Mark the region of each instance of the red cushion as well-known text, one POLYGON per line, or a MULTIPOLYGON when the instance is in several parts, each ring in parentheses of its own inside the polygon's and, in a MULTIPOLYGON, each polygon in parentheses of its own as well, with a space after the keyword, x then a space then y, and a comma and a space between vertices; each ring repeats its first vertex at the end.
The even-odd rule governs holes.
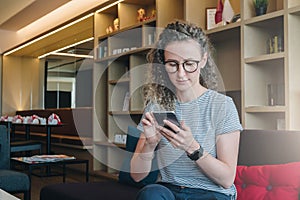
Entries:
POLYGON ((237 169, 235 181, 235 185, 237 189, 237 200, 283 200, 281 199, 288 200, 297 200, 299 195, 300 187, 300 162, 294 162, 292 163, 276 165, 249 166, 237 166, 237 169))

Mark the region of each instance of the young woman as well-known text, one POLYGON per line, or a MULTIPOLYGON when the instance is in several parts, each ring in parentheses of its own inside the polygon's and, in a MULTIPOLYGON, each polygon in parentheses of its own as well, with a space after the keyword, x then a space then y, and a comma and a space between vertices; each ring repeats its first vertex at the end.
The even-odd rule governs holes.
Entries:
POLYGON ((149 69, 149 83, 145 89, 146 108, 138 128, 143 131, 141 135, 131 162, 131 177, 138 182, 147 176, 151 169, 151 165, 155 154, 157 154, 157 161, 161 176, 161 180, 157 183, 145 186, 138 194, 137 199, 152 200, 165 199, 169 200, 176 199, 235 199, 236 191, 233 183, 235 177, 238 153, 239 139, 239 134, 242 129, 235 106, 231 98, 217 92, 218 83, 217 70, 211 55, 211 44, 202 29, 189 23, 176 21, 167 25, 160 35, 155 48, 149 53, 148 58, 151 65, 149 69), (164 120, 164 124, 169 126, 172 130, 159 126, 152 111, 169 110, 174 111, 181 124, 180 128, 168 120, 164 120))

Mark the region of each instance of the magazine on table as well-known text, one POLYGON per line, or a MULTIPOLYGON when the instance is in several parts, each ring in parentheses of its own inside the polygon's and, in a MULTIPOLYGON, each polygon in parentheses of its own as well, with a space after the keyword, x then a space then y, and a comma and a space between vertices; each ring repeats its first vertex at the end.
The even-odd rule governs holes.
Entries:
POLYGON ((62 154, 57 154, 59 155, 36 155, 29 157, 16 157, 12 158, 12 159, 28 163, 32 163, 47 162, 56 162, 66 160, 72 160, 76 158, 74 156, 70 156, 62 154))

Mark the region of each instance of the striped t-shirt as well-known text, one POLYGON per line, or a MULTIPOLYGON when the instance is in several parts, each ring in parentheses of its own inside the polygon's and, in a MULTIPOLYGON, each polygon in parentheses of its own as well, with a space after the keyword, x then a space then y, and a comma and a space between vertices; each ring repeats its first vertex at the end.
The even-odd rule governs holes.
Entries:
MULTIPOLYGON (((208 90, 196 99, 192 101, 185 103, 176 102, 175 109, 176 116, 180 121, 184 121, 186 125, 190 127, 195 139, 203 148, 203 149, 214 157, 216 157, 216 136, 222 134, 230 133, 242 129, 236 108, 231 98, 212 90, 208 90)), ((161 175, 162 182, 173 183, 171 184, 193 188, 199 188, 223 193, 229 195, 234 195, 236 191, 234 184, 231 188, 226 189, 214 183, 206 176, 202 172, 195 162, 189 159, 184 151, 179 149, 175 149, 163 136, 157 148, 157 160, 161 175)), ((158 107, 152 104, 145 109, 145 112, 153 111, 158 107)), ((143 131, 142 123, 139 123, 138 128, 143 131)))

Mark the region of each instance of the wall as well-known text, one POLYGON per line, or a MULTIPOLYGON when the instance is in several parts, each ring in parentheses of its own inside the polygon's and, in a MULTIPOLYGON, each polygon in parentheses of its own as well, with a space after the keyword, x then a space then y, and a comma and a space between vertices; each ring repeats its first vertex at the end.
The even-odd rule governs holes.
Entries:
POLYGON ((2 115, 14 115, 16 110, 37 109, 43 107, 43 96, 44 74, 44 68, 38 59, 8 56, 3 56, 3 67, 2 74, 3 72, 2 83, 2 115))

